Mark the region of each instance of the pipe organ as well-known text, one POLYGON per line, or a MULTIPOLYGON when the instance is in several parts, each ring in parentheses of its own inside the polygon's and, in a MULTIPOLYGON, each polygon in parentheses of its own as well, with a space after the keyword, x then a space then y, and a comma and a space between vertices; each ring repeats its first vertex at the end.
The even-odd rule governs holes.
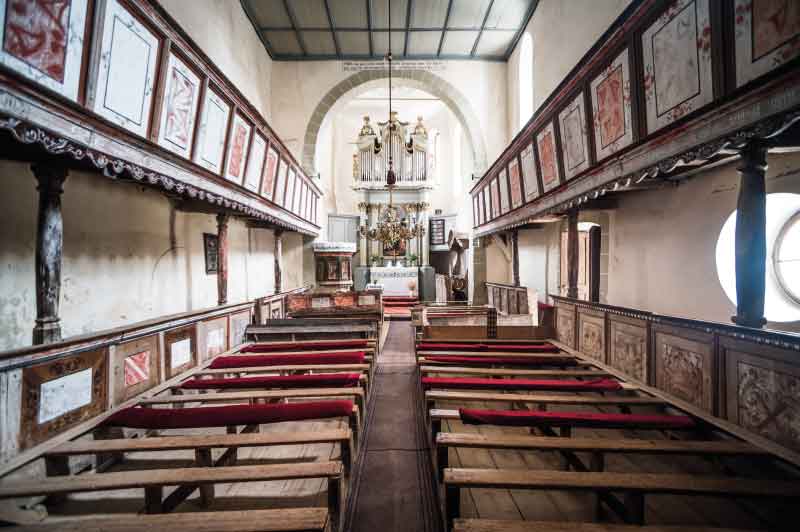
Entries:
POLYGON ((390 157, 396 175, 398 185, 426 184, 428 175, 427 160, 427 131, 423 124, 422 117, 418 117, 418 122, 412 131, 408 122, 401 122, 393 111, 388 122, 378 122, 379 131, 377 135, 368 116, 364 116, 364 123, 359 133, 357 144, 357 152, 354 156, 353 172, 356 185, 385 185, 390 157))

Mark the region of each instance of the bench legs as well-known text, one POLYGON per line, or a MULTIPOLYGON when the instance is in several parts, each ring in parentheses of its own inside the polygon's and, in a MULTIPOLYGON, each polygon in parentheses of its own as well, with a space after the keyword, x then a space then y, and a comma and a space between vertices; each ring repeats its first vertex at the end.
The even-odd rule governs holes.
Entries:
POLYGON ((145 513, 150 514, 162 513, 164 509, 162 501, 163 497, 163 486, 158 486, 154 487, 149 487, 145 488, 145 513))
POLYGON ((328 478, 328 508, 331 520, 331 532, 339 532, 341 524, 341 504, 342 494, 341 483, 342 481, 340 477, 328 478))
POLYGON ((445 493, 445 505, 446 527, 447 532, 451 531, 453 528, 454 521, 460 514, 460 489, 456 486, 446 486, 445 493))
MULTIPOLYGON (((207 508, 213 503, 215 494, 215 489, 213 484, 200 484, 199 488, 201 499, 201 503, 202 507, 207 508)), ((213 467, 213 465, 211 449, 195 449, 195 457, 196 465, 200 467, 213 467)))

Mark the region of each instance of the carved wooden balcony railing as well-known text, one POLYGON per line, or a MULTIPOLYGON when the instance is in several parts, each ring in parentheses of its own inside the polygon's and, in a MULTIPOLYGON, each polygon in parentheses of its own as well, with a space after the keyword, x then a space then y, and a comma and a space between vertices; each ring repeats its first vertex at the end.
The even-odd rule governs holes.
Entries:
POLYGON ((501 313, 505 315, 524 314, 529 314, 528 292, 526 287, 521 287, 499 283, 486 282, 487 297, 488 305, 495 307, 501 313))
POLYGON ((798 145, 796 133, 782 135, 800 118, 800 32, 795 9, 768 13, 769 3, 750 0, 642 0, 633 2, 568 75, 471 190, 474 225, 478 237, 531 223, 542 217, 591 203, 600 205, 624 191, 653 187, 685 177, 688 171, 735 155, 751 139, 769 139, 774 145, 798 145))
POLYGON ((262 116, 155 0, 74 0, 66 4, 58 20, 48 15, 45 3, 31 2, 0 16, 7 44, 0 52, 0 132, 0 147, 4 158, 41 161, 45 155, 79 169, 94 168, 113 179, 129 180, 160 189, 188 210, 225 212, 314 236, 319 233, 317 209, 322 190, 309 178, 262 116), (28 30, 42 38, 47 45, 62 52, 45 54, 21 44, 28 30))

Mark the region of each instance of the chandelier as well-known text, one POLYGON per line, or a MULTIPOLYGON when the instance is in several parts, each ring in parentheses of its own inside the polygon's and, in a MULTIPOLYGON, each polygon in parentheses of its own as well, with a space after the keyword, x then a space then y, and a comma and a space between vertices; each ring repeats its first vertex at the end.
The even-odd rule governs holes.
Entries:
MULTIPOLYGON (((391 150, 389 150, 388 168, 386 178, 386 185, 389 192, 389 202, 381 211, 376 225, 371 228, 363 225, 358 228, 361 236, 373 241, 377 241, 383 244, 384 249, 389 248, 397 251, 401 242, 423 237, 426 231, 422 224, 416 223, 409 225, 407 221, 399 216, 398 208, 393 205, 392 192, 396 185, 396 177, 393 167, 393 162, 391 150)), ((391 39, 391 0, 389 0, 388 11, 389 21, 389 49, 386 57, 389 67, 389 127, 393 130, 396 126, 393 118, 392 101, 392 62, 391 39)), ((421 240, 418 240, 418 247, 421 247, 421 240)))

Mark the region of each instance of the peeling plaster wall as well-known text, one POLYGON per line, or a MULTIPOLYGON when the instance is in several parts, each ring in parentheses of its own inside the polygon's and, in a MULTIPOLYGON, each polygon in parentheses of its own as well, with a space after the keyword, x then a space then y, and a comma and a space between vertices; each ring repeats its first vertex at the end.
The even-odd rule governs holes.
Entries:
POLYGON ((271 82, 273 62, 253 28, 239 1, 229 0, 158 0, 166 10, 256 108, 260 111, 267 121, 271 121, 271 82))
MULTIPOLYGON (((62 204, 64 227, 61 304, 62 332, 64 337, 105 329, 169 314, 217 306, 217 276, 205 274, 202 233, 216 233, 215 215, 175 212, 166 198, 159 193, 130 184, 116 183, 96 175, 72 171, 65 183, 62 204)), ((0 350, 29 345, 36 312, 35 299, 35 249, 38 196, 35 179, 26 164, 2 162, 0 168, 3 190, 0 199, 0 350)), ((273 231, 247 228, 240 220, 231 219, 229 226, 229 266, 228 299, 232 304, 272 293, 274 280, 273 231)), ((302 270, 302 257, 292 253, 301 236, 293 234, 286 237, 284 267, 289 272, 302 270)), ((290 274, 284 288, 298 287, 302 283, 290 274)))

